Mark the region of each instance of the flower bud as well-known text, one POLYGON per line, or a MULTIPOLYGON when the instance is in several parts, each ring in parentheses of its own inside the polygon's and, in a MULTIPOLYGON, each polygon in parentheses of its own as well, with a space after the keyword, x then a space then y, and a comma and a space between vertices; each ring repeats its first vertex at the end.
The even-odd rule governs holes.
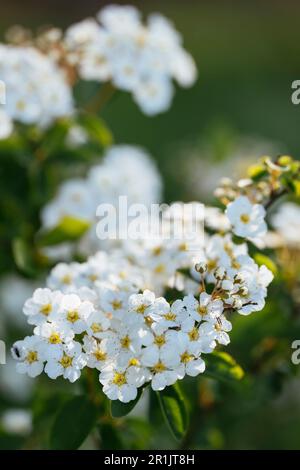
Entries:
POLYGON ((207 271, 207 264, 203 262, 202 262, 195 264, 195 270, 200 273, 203 274, 207 271))

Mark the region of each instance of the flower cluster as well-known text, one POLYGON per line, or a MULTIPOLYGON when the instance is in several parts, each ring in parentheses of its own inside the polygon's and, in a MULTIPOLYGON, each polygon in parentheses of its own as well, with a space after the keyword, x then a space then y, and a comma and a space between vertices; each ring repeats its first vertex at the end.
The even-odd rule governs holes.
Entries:
MULTIPOLYGON (((247 315, 264 307, 268 286, 272 279, 272 273, 264 266, 259 267, 249 255, 246 244, 234 244, 231 233, 224 234, 206 235, 204 240, 198 240, 198 251, 187 250, 190 239, 177 241, 162 239, 155 247, 151 241, 131 243, 121 249, 99 252, 84 263, 58 264, 52 271, 48 279, 46 288, 36 290, 31 298, 25 302, 24 311, 30 325, 34 325, 34 335, 16 343, 12 348, 18 371, 34 377, 44 371, 52 379, 62 376, 72 382, 76 381, 85 367, 97 369, 104 393, 112 400, 131 401, 137 396, 137 389, 149 383, 154 390, 161 390, 187 375, 195 376, 205 371, 205 354, 211 353, 219 344, 226 345, 230 342, 228 332, 233 328, 227 317, 233 312, 247 315), (167 286, 172 280, 179 297, 172 302, 167 301, 166 295, 157 297, 157 291, 167 292, 167 286)), ((178 222, 178 211, 175 205, 165 213, 165 219, 175 213, 178 222)))
MULTIPOLYGON (((137 147, 126 145, 118 145, 109 148, 100 164, 91 167, 86 178, 78 178, 69 180, 62 184, 58 191, 57 196, 44 207, 41 214, 42 223, 43 227, 48 229, 56 226, 66 217, 70 217, 87 222, 91 227, 82 240, 80 246, 80 253, 90 254, 99 249, 99 240, 96 236, 96 210, 99 204, 109 204, 117 206, 120 195, 126 196, 129 205, 134 203, 143 204, 148 207, 153 203, 158 203, 161 198, 162 187, 161 178, 156 167, 146 152, 137 147)), ((63 251, 68 253, 68 246, 64 246, 62 252, 57 246, 48 253, 57 253, 61 255, 63 251)))
POLYGON ((182 47, 182 40, 180 35, 166 18, 157 14, 150 15, 146 25, 142 23, 139 11, 133 6, 110 5, 103 8, 97 15, 99 22, 93 19, 87 19, 68 28, 64 38, 64 43, 68 59, 71 64, 76 66, 80 77, 85 80, 95 80, 101 82, 110 82, 117 88, 131 92, 135 101, 145 114, 153 115, 168 109, 173 96, 172 78, 174 78, 181 86, 188 87, 192 85, 196 78, 196 69, 193 59, 182 47))
POLYGON ((63 73, 53 61, 35 49, 30 47, 18 47, 6 45, 0 45, 0 79, 5 85, 5 106, 0 113, 0 138, 7 138, 11 133, 13 129, 13 121, 25 124, 35 124, 42 127, 49 126, 56 118, 69 115, 73 112, 73 102, 70 88, 66 81, 63 73))

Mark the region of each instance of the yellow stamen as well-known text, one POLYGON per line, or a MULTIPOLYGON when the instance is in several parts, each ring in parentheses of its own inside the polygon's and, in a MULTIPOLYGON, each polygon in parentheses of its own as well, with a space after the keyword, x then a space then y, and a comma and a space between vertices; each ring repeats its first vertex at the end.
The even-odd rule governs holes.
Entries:
POLYGON ((67 319, 69 322, 74 323, 79 320, 80 317, 79 316, 78 312, 76 310, 72 310, 67 313, 67 319))
POLYGON ((170 312, 166 314, 165 313, 164 318, 168 321, 175 321, 176 319, 176 314, 172 312, 170 312))
POLYGON ((164 345, 166 341, 164 335, 158 335, 160 336, 156 336, 154 342, 158 347, 160 347, 164 345))
POLYGON ((128 349, 131 343, 131 341, 128 335, 124 336, 126 337, 121 338, 120 342, 122 347, 128 349))
POLYGON ((73 358, 65 354, 64 354, 61 360, 59 361, 63 368, 65 368, 65 369, 72 366, 73 358))
POLYGON ((193 356, 187 353, 189 352, 185 351, 181 356, 181 362, 185 364, 192 360, 193 356))
POLYGON ((147 308, 148 307, 144 304, 139 305, 136 309, 136 312, 141 314, 145 314, 144 313, 147 308))
POLYGON ((240 219, 242 222, 246 224, 249 223, 250 219, 249 215, 247 214, 241 214, 240 219))
POLYGON ((196 341, 198 340, 200 335, 199 334, 199 330, 195 327, 187 334, 189 335, 189 339, 192 341, 196 341))
POLYGON ((166 366, 160 361, 155 365, 154 364, 153 370, 154 372, 159 373, 164 372, 166 370, 166 366))
POLYGON ((103 351, 99 349, 98 349, 93 352, 95 353, 93 353, 97 361, 102 361, 106 360, 107 354, 103 351))
POLYGON ((122 303, 123 302, 119 301, 116 300, 111 303, 113 304, 111 304, 114 310, 120 309, 122 307, 122 303))
POLYGON ((121 386, 127 383, 126 379, 125 374, 116 372, 114 375, 113 382, 115 384, 120 387, 121 386))
POLYGON ((102 332, 102 329, 100 324, 98 323, 92 323, 91 328, 93 332, 93 333, 97 333, 102 332))
POLYGON ((57 333, 52 333, 49 338, 48 340, 50 344, 60 344, 62 342, 59 334, 57 333))
POLYGON ((30 364, 31 364, 38 361, 38 355, 36 351, 29 351, 26 357, 26 361, 30 364))
POLYGON ((46 316, 48 316, 52 310, 52 305, 50 303, 43 305, 40 309, 40 313, 41 313, 46 316))
POLYGON ((67 285, 71 284, 72 280, 71 276, 67 274, 61 278, 62 283, 67 285))

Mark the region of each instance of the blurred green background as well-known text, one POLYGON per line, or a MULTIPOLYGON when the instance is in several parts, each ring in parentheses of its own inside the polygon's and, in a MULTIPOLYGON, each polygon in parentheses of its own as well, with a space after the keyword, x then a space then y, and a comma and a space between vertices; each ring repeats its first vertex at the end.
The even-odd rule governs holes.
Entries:
MULTIPOLYGON (((257 136, 284 144, 284 150, 299 157, 299 126, 300 108, 291 103, 291 83, 300 77, 300 33, 299 28, 300 2, 284 1, 181 1, 146 1, 118 2, 136 4, 145 14, 158 11, 170 18, 183 35, 185 45, 195 58, 199 72, 199 78, 195 86, 188 90, 178 89, 172 107, 168 112, 150 119, 140 112, 127 93, 119 93, 102 114, 113 130, 116 142, 140 144, 148 149, 156 159, 166 179, 166 196, 167 200, 188 199, 188 195, 171 178, 168 171, 182 143, 193 143, 213 129, 224 125, 238 133, 257 136)), ((0 32, 15 23, 30 27, 39 27, 44 24, 52 24, 63 27, 94 14, 105 4, 110 3, 97 0, 45 0, 41 2, 37 0, 3 0, 0 9, 0 32)))
MULTIPOLYGON (((300 135, 299 128, 300 108, 291 103, 291 83, 300 77, 300 3, 289 1, 167 1, 130 1, 146 13, 158 11, 170 18, 184 37, 185 46, 195 59, 199 70, 199 78, 195 86, 188 90, 178 89, 172 106, 168 112, 152 118, 143 116, 127 93, 118 93, 102 114, 114 134, 116 143, 138 144, 149 150, 157 162, 165 180, 165 200, 188 200, 197 194, 193 185, 197 185, 197 177, 188 184, 184 181, 184 165, 192 152, 199 161, 199 186, 206 174, 200 170, 230 154, 231 149, 238 153, 234 144, 245 137, 257 137, 259 142, 266 142, 254 150, 258 157, 273 145, 277 152, 289 152, 298 159, 300 155, 300 135)), ((198 411, 194 414, 192 432, 184 443, 185 447, 218 448, 300 448, 299 424, 300 420, 299 382, 291 376, 290 345, 293 339, 300 337, 299 314, 283 290, 279 290, 275 283, 272 288, 273 299, 263 313, 247 318, 238 318, 235 323, 230 351, 246 370, 254 374, 242 385, 230 386, 217 384, 205 379, 187 386, 186 393, 195 401, 198 411)), ((21 24, 32 29, 47 24, 65 27, 74 22, 95 14, 106 2, 94 0, 2 0, 0 8, 0 35, 12 24, 21 24)), ((129 438, 132 428, 140 435, 133 436, 131 446, 173 447, 174 443, 160 426, 160 416, 156 419, 153 412, 154 438, 150 439, 135 424, 131 429, 129 421, 127 430, 129 438)), ((49 414, 56 403, 49 402, 49 414)))

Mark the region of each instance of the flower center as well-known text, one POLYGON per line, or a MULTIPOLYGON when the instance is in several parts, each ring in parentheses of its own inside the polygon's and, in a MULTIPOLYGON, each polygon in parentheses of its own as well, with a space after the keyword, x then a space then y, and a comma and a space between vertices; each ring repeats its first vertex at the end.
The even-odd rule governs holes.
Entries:
POLYGON ((157 265, 154 271, 157 274, 163 273, 165 270, 165 266, 164 264, 161 264, 157 265))
POLYGON ((48 340, 50 344, 59 344, 61 343, 61 339, 59 334, 57 333, 52 333, 49 338, 49 340, 48 340))
POLYGON ((136 312, 141 314, 145 314, 144 313, 147 308, 148 307, 144 304, 139 305, 136 309, 136 312))
POLYGON ((135 358, 134 358, 130 359, 130 360, 128 365, 131 366, 139 366, 140 364, 139 360, 135 358))
POLYGON ((44 305, 40 308, 40 313, 46 316, 48 316, 52 310, 52 305, 49 303, 44 305))
POLYGON ((72 280, 71 276, 67 274, 61 278, 62 283, 67 285, 71 284, 72 280))
POLYGON ((114 375, 113 382, 115 384, 120 387, 121 386, 127 383, 126 380, 125 374, 116 372, 114 375))
POLYGON ((249 223, 250 219, 249 215, 247 214, 241 214, 240 218, 241 222, 243 222, 245 224, 249 223))
POLYGON ((185 364, 192 360, 193 356, 187 353, 189 352, 185 351, 182 355, 181 353, 181 362, 185 364))
POLYGON ((94 333, 98 333, 102 331, 101 325, 98 323, 92 323, 91 328, 93 332, 94 333))
POLYGON ((73 311, 69 311, 67 315, 67 320, 72 323, 74 323, 79 320, 79 315, 77 311, 75 310, 71 310, 73 311))
POLYGON ((166 369, 165 365, 160 361, 154 365, 153 370, 153 371, 157 373, 161 373, 165 371, 166 369))
POLYGON ((217 261, 216 259, 212 259, 208 261, 207 264, 208 271, 210 271, 214 270, 217 266, 217 261))
POLYGON ((72 366, 73 358, 65 354, 64 354, 61 360, 59 361, 63 368, 65 368, 65 369, 72 366))
POLYGON ((30 364, 31 364, 38 361, 38 355, 36 351, 29 351, 26 357, 26 361, 30 364))
POLYGON ((195 341, 199 339, 199 332, 197 328, 195 327, 188 333, 190 341, 195 341))
POLYGON ((95 282, 98 278, 99 277, 95 274, 90 274, 88 277, 90 281, 95 282))
POLYGON ((159 256, 162 252, 162 247, 156 247, 152 250, 152 254, 155 256, 159 256))
POLYGON ((203 306, 199 306, 197 309, 197 312, 202 316, 206 315, 207 311, 207 307, 203 306))
POLYGON ((116 300, 112 302, 112 306, 114 310, 120 309, 122 307, 122 303, 123 302, 119 301, 116 300))
POLYGON ((176 319, 176 314, 172 312, 170 312, 165 315, 164 316, 166 320, 171 321, 175 321, 176 319))
POLYGON ((124 336, 126 337, 121 338, 120 342, 122 347, 126 349, 128 349, 131 343, 131 341, 128 335, 124 336))
POLYGON ((166 341, 164 335, 158 335, 160 336, 156 336, 154 342, 158 347, 160 347, 164 345, 166 341))
POLYGON ((107 354, 103 351, 99 349, 98 349, 96 350, 95 350, 93 354, 97 361, 102 361, 106 360, 107 354))

